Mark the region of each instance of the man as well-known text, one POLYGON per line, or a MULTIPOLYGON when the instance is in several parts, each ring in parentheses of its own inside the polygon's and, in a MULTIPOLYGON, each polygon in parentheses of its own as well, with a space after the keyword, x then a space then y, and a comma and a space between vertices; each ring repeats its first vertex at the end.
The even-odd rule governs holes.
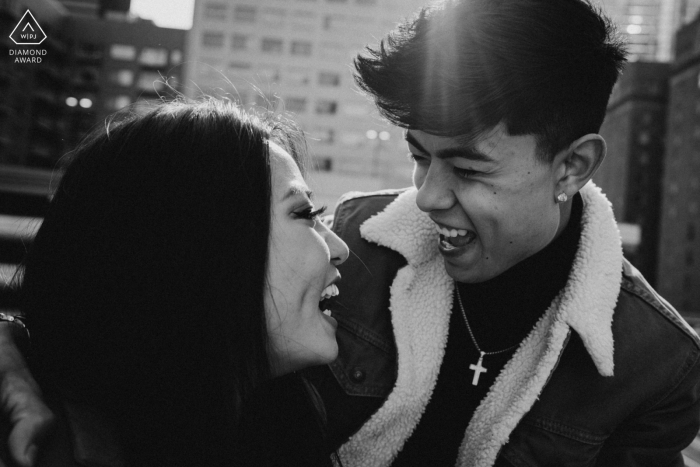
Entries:
MULTIPOLYGON (((391 34, 382 46, 355 60, 359 83, 389 120, 407 129, 406 139, 415 164, 413 189, 345 196, 335 213, 334 227, 355 254, 341 267, 344 280, 332 310, 338 321, 339 359, 329 367, 308 372, 326 404, 330 440, 346 466, 462 465, 467 466, 683 466, 680 451, 691 442, 700 425, 700 341, 674 309, 650 288, 638 272, 623 259, 619 235, 608 200, 590 181, 605 156, 605 142, 598 134, 609 96, 625 58, 606 20, 582 0, 461 0, 429 8, 391 34)), ((16 413, 32 403, 8 405, 16 413)))
POLYGON ((583 0, 461 0, 428 9, 390 35, 381 46, 356 60, 357 80, 388 120, 407 129, 406 138, 414 162, 414 189, 391 193, 345 195, 336 212, 334 228, 355 253, 342 267, 343 283, 332 313, 339 321, 340 358, 326 370, 317 370, 313 378, 327 405, 330 434, 346 465, 585 466, 683 466, 681 450, 691 442, 699 427, 700 368, 698 338, 671 306, 658 296, 622 255, 619 235, 608 200, 590 181, 605 156, 605 142, 598 133, 605 114, 608 98, 624 61, 624 52, 608 22, 583 0))

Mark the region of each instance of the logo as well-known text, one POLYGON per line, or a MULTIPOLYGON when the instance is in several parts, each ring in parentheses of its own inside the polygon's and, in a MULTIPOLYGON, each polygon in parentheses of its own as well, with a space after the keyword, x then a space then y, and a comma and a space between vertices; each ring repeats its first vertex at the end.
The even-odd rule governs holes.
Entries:
POLYGON ((29 10, 27 10, 12 32, 9 37, 18 45, 39 45, 45 40, 47 36, 29 10))

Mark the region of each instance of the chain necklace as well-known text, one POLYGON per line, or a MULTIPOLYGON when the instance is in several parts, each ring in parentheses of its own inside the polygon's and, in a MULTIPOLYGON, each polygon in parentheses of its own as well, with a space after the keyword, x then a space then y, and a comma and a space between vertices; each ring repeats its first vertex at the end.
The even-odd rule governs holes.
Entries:
POLYGON ((518 344, 512 346, 502 350, 490 352, 482 351, 475 338, 469 323, 463 306, 460 292, 457 283, 455 283, 455 288, 457 295, 459 306, 471 339, 475 347, 480 354, 477 364, 470 364, 470 370, 474 371, 472 383, 474 386, 478 385, 480 375, 487 372, 487 370, 482 364, 484 356, 504 353, 516 348, 518 344))

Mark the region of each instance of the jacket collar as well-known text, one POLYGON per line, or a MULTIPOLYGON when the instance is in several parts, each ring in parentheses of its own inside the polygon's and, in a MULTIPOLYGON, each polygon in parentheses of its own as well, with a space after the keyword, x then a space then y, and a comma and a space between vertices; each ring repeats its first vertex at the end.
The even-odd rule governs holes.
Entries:
MULTIPOLYGON (((613 312, 621 286, 623 257, 619 232, 610 203, 597 186, 590 182, 581 191, 584 204, 582 219, 581 239, 567 284, 562 292, 554 319, 564 322, 578 333, 601 375, 612 376, 614 371, 612 324, 613 312)), ((413 188, 403 193, 383 211, 364 222, 360 229, 363 238, 396 251, 404 256, 410 266, 417 267, 428 262, 439 255, 435 239, 435 227, 427 214, 419 210, 416 204, 417 189, 413 188)))

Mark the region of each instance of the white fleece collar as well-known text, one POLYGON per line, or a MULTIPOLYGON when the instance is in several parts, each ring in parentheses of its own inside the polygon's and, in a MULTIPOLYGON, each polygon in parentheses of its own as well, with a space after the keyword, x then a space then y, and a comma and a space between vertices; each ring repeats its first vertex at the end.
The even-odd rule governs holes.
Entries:
MULTIPOLYGON (((595 185, 589 183, 581 191, 584 203, 580 243, 567 284, 504 368, 484 400, 476 410, 461 446, 458 465, 484 467, 491 466, 499 450, 519 421, 537 399, 557 362, 571 327, 578 333, 601 375, 612 376, 614 367, 613 357, 612 318, 622 278, 622 247, 610 203, 595 185)), ((415 204, 416 190, 412 189, 403 193, 382 212, 367 220, 360 229, 363 238, 397 251, 407 259, 408 265, 399 271, 391 287, 390 307, 398 354, 398 372, 396 386, 384 404, 341 450, 344 463, 351 466, 358 465, 376 466, 389 465, 417 425, 435 386, 446 343, 452 304, 453 281, 447 274, 437 248, 434 224, 415 204)))

